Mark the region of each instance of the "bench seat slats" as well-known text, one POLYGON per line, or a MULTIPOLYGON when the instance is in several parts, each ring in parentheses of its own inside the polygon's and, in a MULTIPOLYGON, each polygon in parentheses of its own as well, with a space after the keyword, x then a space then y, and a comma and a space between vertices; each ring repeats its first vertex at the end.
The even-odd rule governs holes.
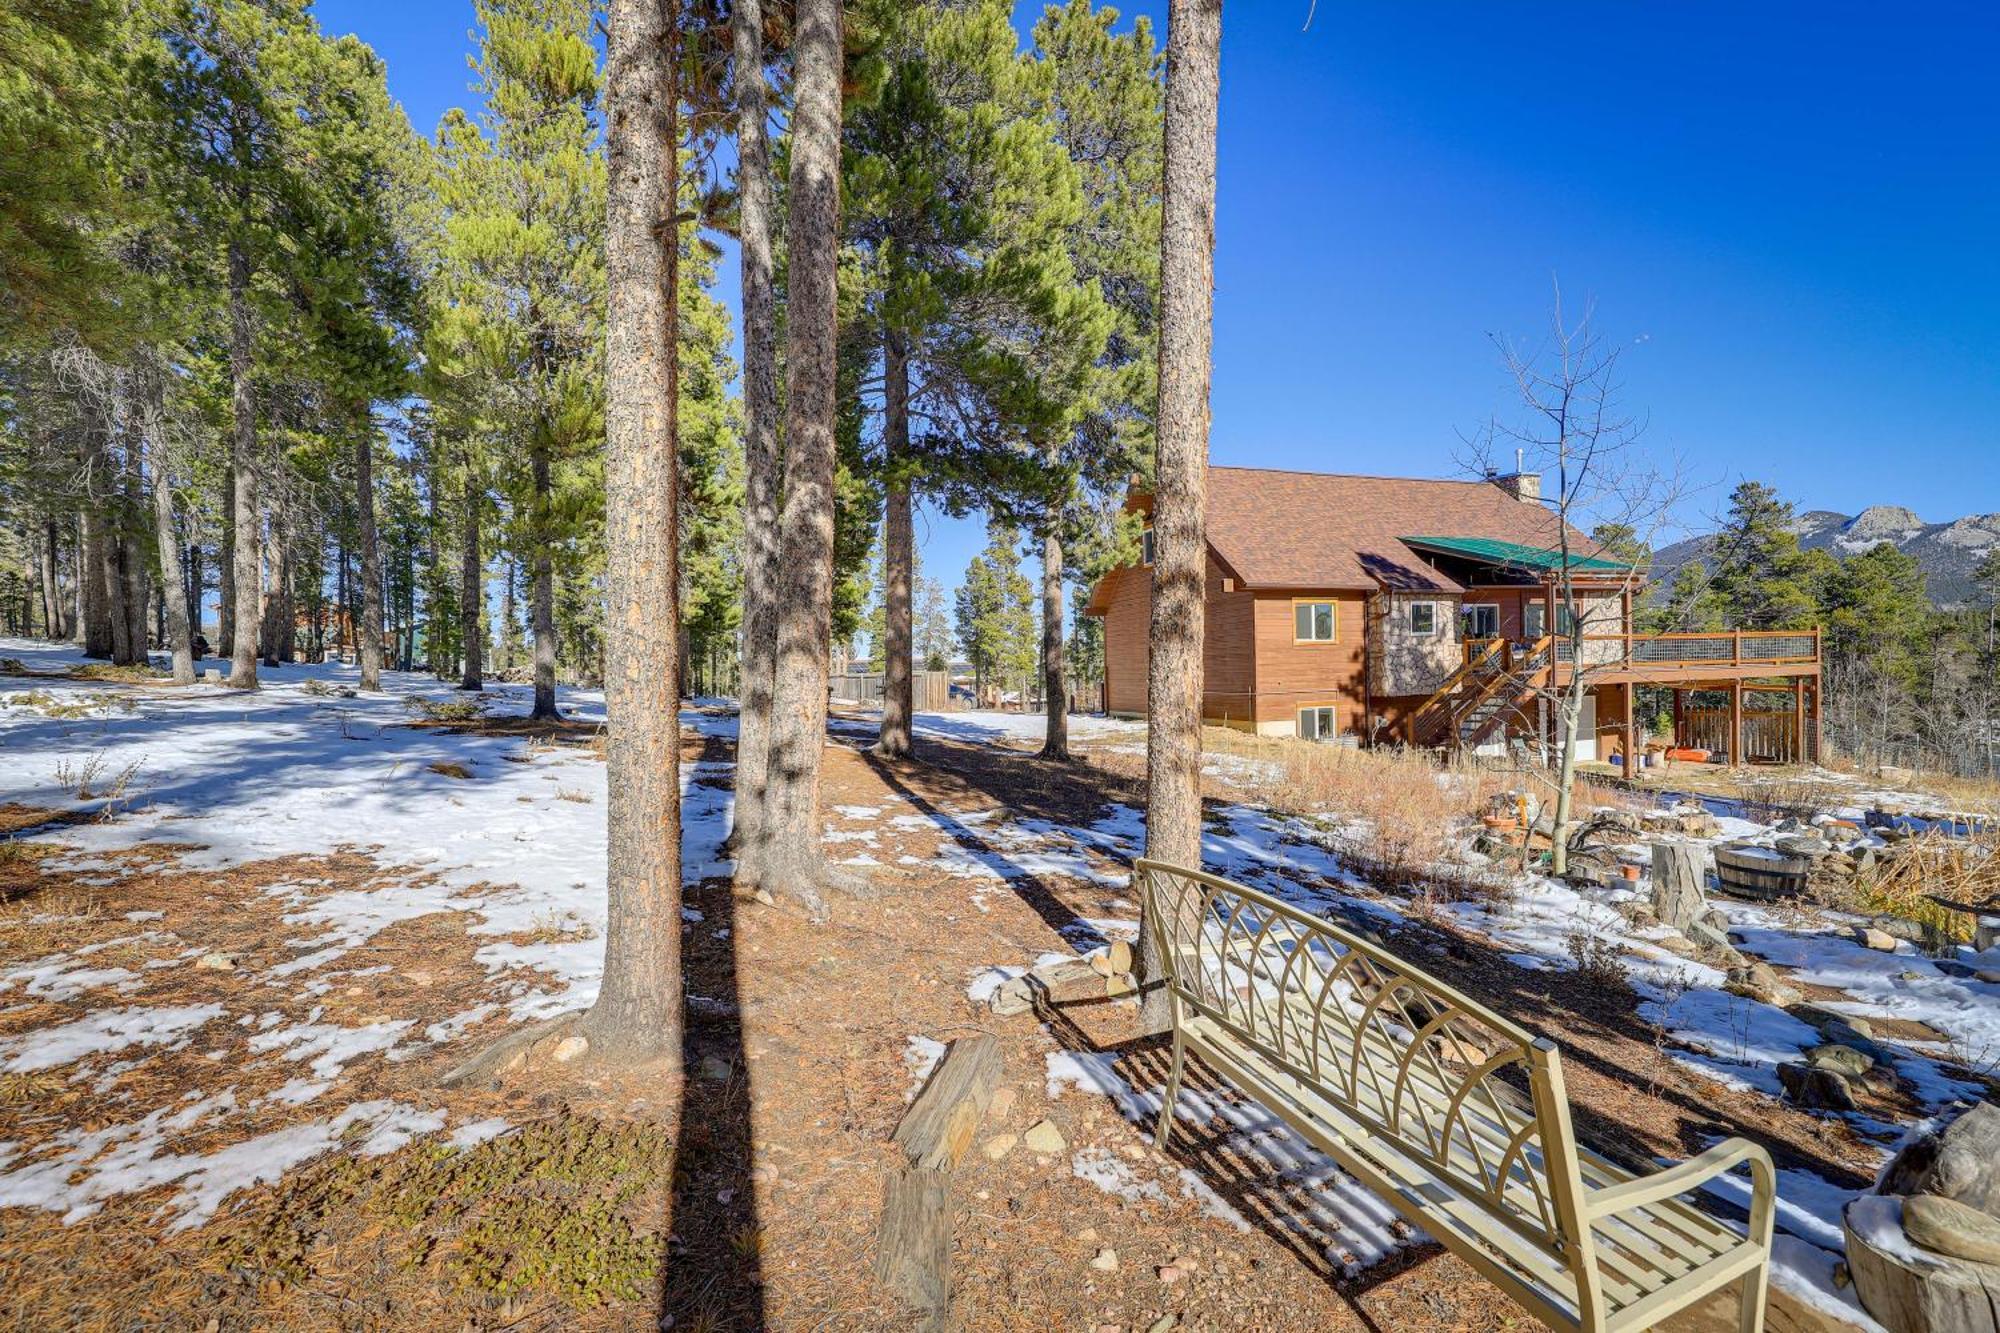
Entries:
POLYGON ((1776 1177, 1768 1153, 1739 1139, 1716 1146, 1673 1183, 1696 1182, 1747 1161, 1754 1185, 1747 1237, 1679 1195, 1607 1213, 1590 1196, 1634 1179, 1633 1173, 1575 1143, 1556 1047, 1367 941, 1266 895, 1198 872, 1144 860, 1137 863, 1147 925, 1164 960, 1174 1003, 1174 1059, 1161 1120, 1161 1143, 1171 1131, 1185 1051, 1192 1050, 1242 1091, 1254 1097, 1408 1219, 1464 1258, 1534 1316, 1555 1327, 1639 1329, 1741 1277, 1743 1333, 1762 1333, 1776 1177), (1526 1094, 1507 1080, 1518 1074, 1529 1085, 1526 1094))

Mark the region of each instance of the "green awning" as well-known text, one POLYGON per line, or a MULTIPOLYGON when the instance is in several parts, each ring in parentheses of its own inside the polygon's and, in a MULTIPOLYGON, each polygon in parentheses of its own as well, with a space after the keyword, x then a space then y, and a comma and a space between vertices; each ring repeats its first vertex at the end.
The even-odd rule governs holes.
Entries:
MULTIPOLYGON (((1537 573, 1559 571, 1563 564, 1562 554, 1557 550, 1523 545, 1496 539, 1422 536, 1405 536, 1400 539, 1407 545, 1418 550, 1436 552, 1487 564, 1537 573)), ((1572 552, 1568 567, 1574 572, 1627 573, 1634 567, 1620 562, 1581 555, 1572 552)))

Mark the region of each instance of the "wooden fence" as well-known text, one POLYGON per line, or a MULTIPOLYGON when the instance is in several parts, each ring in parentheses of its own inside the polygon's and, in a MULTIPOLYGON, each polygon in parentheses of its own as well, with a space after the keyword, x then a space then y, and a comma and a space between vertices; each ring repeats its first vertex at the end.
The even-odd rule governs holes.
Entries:
POLYGON ((1795 714, 1790 710, 1744 710, 1742 714, 1743 754, 1738 756, 1730 734, 1730 709, 1726 707, 1690 707, 1683 710, 1678 744, 1727 754, 1732 763, 1746 762, 1795 763, 1800 760, 1795 714))
MULTIPOLYGON (((918 711, 935 712, 946 711, 963 706, 961 701, 953 701, 950 692, 951 673, 943 671, 918 671, 913 674, 912 691, 914 708, 918 711)), ((837 702, 876 706, 881 704, 884 694, 884 675, 872 674, 835 674, 830 677, 830 697, 837 702)))

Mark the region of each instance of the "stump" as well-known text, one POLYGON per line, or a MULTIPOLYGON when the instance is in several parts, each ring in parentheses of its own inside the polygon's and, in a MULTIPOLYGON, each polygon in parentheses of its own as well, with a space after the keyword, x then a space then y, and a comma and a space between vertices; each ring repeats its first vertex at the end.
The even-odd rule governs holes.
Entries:
POLYGON ((1894 1333, 2000 1333, 2000 1267, 1952 1259, 1920 1249, 1902 1235, 1900 1197, 1866 1194, 1850 1203, 1843 1215, 1847 1262, 1856 1292, 1868 1313, 1894 1333))
POLYGON ((1653 902, 1656 915, 1662 923, 1683 932, 1707 911, 1704 889, 1706 876, 1703 850, 1699 844, 1681 840, 1664 840, 1652 843, 1653 902))
POLYGON ((989 1034, 955 1040, 896 1130, 892 1139, 903 1149, 907 1163, 891 1171, 884 1184, 883 1209, 877 1236, 876 1274, 885 1287, 909 1307, 940 1318, 949 1304, 953 1214, 950 1191, 952 1174, 993 1098, 1003 1070, 999 1042, 989 1034))

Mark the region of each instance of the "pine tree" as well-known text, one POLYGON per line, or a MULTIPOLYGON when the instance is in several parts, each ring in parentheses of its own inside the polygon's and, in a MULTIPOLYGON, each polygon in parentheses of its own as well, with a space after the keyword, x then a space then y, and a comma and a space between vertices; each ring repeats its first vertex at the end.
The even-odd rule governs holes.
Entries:
POLYGON ((937 580, 920 575, 916 579, 914 638, 916 653, 926 671, 938 672, 948 670, 954 647, 950 615, 944 590, 937 580))
POLYGON ((1019 532, 1000 520, 989 521, 987 545, 970 562, 955 602, 955 627, 959 641, 975 674, 975 697, 984 706, 990 684, 1003 691, 1011 686, 1024 686, 1034 667, 1036 648, 1032 585, 1020 569, 1019 532))
MULTIPOLYGON (((1158 392, 1153 521, 1155 544, 1149 639, 1146 854, 1158 860, 1193 867, 1200 864, 1201 658, 1204 628, 1205 499, 1212 364, 1216 157, 1222 0, 1171 0, 1168 39, 1158 392)), ((1148 1031, 1162 1031, 1169 1018, 1165 988, 1153 984, 1143 1004, 1142 1023, 1148 1031)), ((1142 926, 1141 976, 1157 984, 1161 974, 1150 931, 1142 926)))
POLYGON ((1075 169, 1041 120, 1011 115, 1033 63, 1021 54, 1005 0, 975 0, 963 5, 884 7, 879 55, 885 70, 878 89, 852 109, 846 129, 848 230, 866 286, 862 317, 876 340, 882 366, 886 677, 879 752, 892 757, 910 753, 913 490, 926 479, 954 511, 985 499, 1012 440, 1047 436, 1066 409, 1062 387, 1079 379, 1103 343, 1110 320, 1093 285, 1079 285, 1062 241, 1083 210, 1075 169))
POLYGON ((1762 482, 1744 481, 1732 491, 1727 519, 1713 547, 1711 583, 1733 627, 1751 630, 1797 629, 1811 625, 1819 600, 1814 582, 1817 565, 1800 547, 1792 504, 1762 482))

